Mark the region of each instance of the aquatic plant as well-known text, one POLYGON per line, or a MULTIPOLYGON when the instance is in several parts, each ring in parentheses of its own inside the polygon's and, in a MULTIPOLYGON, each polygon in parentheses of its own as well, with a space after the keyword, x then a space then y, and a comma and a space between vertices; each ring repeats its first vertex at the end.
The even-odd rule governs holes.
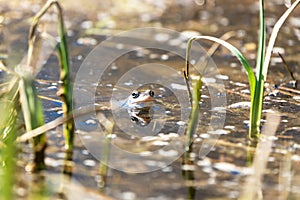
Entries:
MULTIPOLYGON (((16 146, 14 142, 16 137, 15 133, 17 128, 16 124, 20 107, 17 102, 18 97, 18 89, 17 78, 12 78, 10 82, 5 83, 0 85, 0 104, 1 108, 0 119, 0 180, 1 178, 0 185, 0 199, 13 199, 13 183, 15 179, 15 175, 14 171, 16 166, 15 158, 16 160, 16 146)), ((0 68, 3 69, 4 65, 0 62, 0 68)))
POLYGON ((298 5, 300 2, 300 0, 296 0, 283 14, 276 23, 272 31, 267 48, 266 47, 266 28, 264 16, 264 0, 259 0, 260 9, 259 20, 260 22, 258 47, 257 54, 256 67, 255 74, 252 68, 245 56, 235 47, 229 43, 221 39, 215 37, 209 36, 195 36, 189 39, 187 46, 187 54, 186 58, 187 62, 186 67, 186 72, 188 75, 189 69, 190 52, 192 44, 195 40, 207 40, 215 42, 220 44, 229 50, 235 56, 236 56, 246 71, 250 87, 251 99, 250 117, 249 134, 249 138, 255 140, 259 138, 260 134, 261 117, 263 101, 264 86, 267 76, 268 69, 273 48, 279 31, 285 21, 288 17, 298 5))
MULTIPOLYGON (((193 137, 193 135, 196 130, 198 122, 200 108, 199 103, 201 99, 201 93, 202 81, 200 76, 192 80, 192 93, 190 93, 192 104, 192 108, 190 116, 188 125, 187 126, 187 132, 186 139, 185 150, 186 152, 190 152, 191 150, 191 145, 193 137)), ((188 79, 187 75, 186 77, 186 81, 188 79)))
MULTIPOLYGON (((60 63, 60 75, 61 87, 58 92, 58 94, 61 98, 62 101, 63 115, 65 118, 72 113, 72 107, 73 103, 72 98, 72 90, 70 74, 70 68, 69 61, 67 44, 65 26, 64 28, 63 12, 61 7, 58 1, 54 0, 48 0, 47 2, 36 15, 33 20, 30 31, 29 36, 29 46, 28 55, 33 51, 33 45, 35 38, 35 34, 40 20, 43 16, 51 7, 55 7, 57 11, 58 23, 58 32, 60 40, 57 49, 59 59, 60 63)), ((65 149, 69 152, 71 152, 73 148, 74 132, 74 124, 73 120, 68 120, 63 126, 63 130, 65 138, 65 149)))
MULTIPOLYGON (((74 129, 74 123, 70 116, 72 112, 72 90, 70 76, 70 71, 67 46, 66 35, 63 21, 62 10, 58 2, 54 0, 49 0, 42 8, 33 19, 29 34, 28 45, 28 53, 21 63, 15 67, 15 71, 12 70, 3 65, 0 66, 3 71, 6 71, 9 76, 5 83, 1 84, 1 91, 0 98, 1 102, 8 102, 8 105, 14 105, 8 109, 7 107, 9 115, 0 117, 3 118, 0 123, 1 142, 10 141, 6 138, 13 138, 13 142, 17 139, 18 142, 20 142, 15 132, 21 133, 21 128, 13 132, 16 122, 11 120, 8 117, 15 113, 19 117, 19 113, 23 116, 25 127, 27 132, 40 127, 44 125, 44 116, 42 104, 38 97, 38 93, 35 84, 35 77, 40 71, 43 65, 45 59, 47 59, 54 49, 57 49, 59 59, 61 68, 60 73, 61 88, 59 89, 58 93, 62 100, 63 115, 66 120, 64 122, 65 147, 67 152, 67 159, 71 160, 71 153, 73 149, 74 129), (51 36, 46 33, 38 33, 37 28, 41 18, 53 5, 57 9, 58 19, 58 31, 60 40, 58 46, 56 40, 51 36), (14 91, 13 95, 10 91, 14 91)), ((39 170, 45 168, 44 158, 47 144, 47 140, 45 132, 42 128, 39 133, 31 137, 27 137, 25 140, 32 139, 33 143, 34 158, 33 162, 25 168, 30 171, 39 170)))

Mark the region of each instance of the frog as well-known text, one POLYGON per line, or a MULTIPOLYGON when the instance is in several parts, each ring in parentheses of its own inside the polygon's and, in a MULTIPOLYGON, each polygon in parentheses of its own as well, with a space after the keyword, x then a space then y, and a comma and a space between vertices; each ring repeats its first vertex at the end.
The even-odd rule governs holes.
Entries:
POLYGON ((152 105, 154 101, 154 93, 153 91, 148 89, 149 90, 147 90, 143 92, 137 91, 139 90, 134 90, 126 99, 122 101, 121 106, 123 108, 127 108, 125 109, 132 108, 136 108, 136 109, 140 108, 148 107, 152 105))
POLYGON ((153 113, 151 109, 155 101, 154 95, 154 91, 149 89, 145 91, 143 91, 133 90, 131 94, 125 99, 119 102, 117 107, 113 105, 112 107, 115 109, 126 109, 131 120, 133 122, 143 127, 144 126, 148 125, 151 121, 153 113))

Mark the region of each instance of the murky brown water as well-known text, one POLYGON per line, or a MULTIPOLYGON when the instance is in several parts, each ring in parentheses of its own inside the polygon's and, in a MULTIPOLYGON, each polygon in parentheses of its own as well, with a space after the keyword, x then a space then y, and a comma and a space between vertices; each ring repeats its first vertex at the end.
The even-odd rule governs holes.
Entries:
MULTIPOLYGON (((148 86, 153 89, 158 99, 164 103, 168 112, 166 124, 158 135, 141 138, 123 134, 121 127, 117 128, 112 138, 114 145, 126 151, 138 153, 144 156, 144 160, 125 159, 117 152, 112 159, 126 171, 143 171, 156 166, 158 170, 146 173, 127 173, 110 168, 108 171, 107 184, 100 192, 99 159, 84 146, 88 144, 96 149, 101 147, 101 143, 92 139, 98 136, 95 119, 83 118, 83 126, 89 129, 88 133, 77 130, 76 146, 71 183, 63 185, 69 199, 97 198, 136 199, 236 199, 241 195, 246 179, 251 173, 247 164, 248 134, 247 122, 250 109, 227 107, 233 104, 250 100, 247 79, 238 61, 222 48, 214 54, 213 59, 222 76, 214 77, 217 81, 222 80, 225 86, 227 103, 225 127, 218 131, 219 136, 218 141, 207 156, 200 158, 198 155, 204 141, 210 141, 206 132, 212 112, 209 108, 211 97, 206 86, 203 90, 203 101, 201 105, 201 122, 195 139, 193 152, 189 164, 183 164, 183 157, 179 156, 172 162, 167 162, 177 155, 174 149, 165 149, 154 156, 150 152, 176 141, 183 146, 184 136, 175 134, 180 128, 185 126, 178 117, 181 108, 175 95, 167 88, 153 84, 148 86), (87 143, 83 138, 90 138, 91 143, 87 143), (77 192, 79 196, 72 196, 77 192)), ((69 43, 74 79, 81 64, 97 43, 114 34, 135 28, 152 27, 161 27, 181 31, 195 32, 219 37, 230 30, 237 34, 228 41, 240 48, 253 65, 255 61, 255 51, 257 39, 258 15, 258 6, 256 1, 237 1, 233 0, 219 1, 165 1, 153 3, 146 1, 127 1, 134 2, 126 7, 126 1, 103 2, 92 0, 86 1, 64 1, 66 23, 69 31, 69 43)), ((276 53, 269 69, 268 84, 264 105, 264 119, 267 112, 279 111, 281 119, 267 164, 267 168, 262 182, 261 189, 264 199, 298 199, 300 191, 299 151, 300 139, 300 126, 299 90, 289 91, 291 78, 276 53), (281 86, 276 89, 274 85, 281 86)), ((0 14, 1 34, 0 56, 11 65, 18 63, 26 51, 26 41, 30 19, 40 6, 34 1, 12 2, 1 2, 0 14)), ((35 197, 28 195, 33 191, 45 190, 51 200, 57 192, 62 179, 59 175, 63 161, 63 139, 60 128, 49 132, 49 146, 47 150, 47 170, 38 175, 28 175, 22 169, 28 159, 28 146, 24 145, 24 151, 21 155, 17 194, 19 199, 35 197)), ((120 79, 123 73, 136 66, 152 62, 171 66, 180 72, 185 60, 177 56, 153 49, 144 49, 140 52, 131 52, 118 58, 106 71, 107 75, 102 80, 96 91, 96 103, 108 106, 114 85, 109 85, 120 79)), ((291 16, 279 34, 275 48, 283 54, 297 80, 299 78, 299 60, 298 51, 300 19, 300 12, 298 8, 291 16)), ((51 56, 42 72, 38 76, 39 80, 37 84, 41 95, 56 98, 58 71, 56 56, 51 56)), ((276 20, 285 9, 282 1, 266 1, 266 21, 269 33, 276 20)), ((44 100, 47 122, 60 116, 59 103, 44 100)), ((125 95, 129 95, 132 87, 139 88, 134 82, 116 89, 125 95)), ((82 80, 82 89, 88 93, 92 83, 87 80, 82 80)), ((109 117, 114 114, 105 109, 104 113, 109 117)), ((209 49, 210 43, 200 43, 209 49)))

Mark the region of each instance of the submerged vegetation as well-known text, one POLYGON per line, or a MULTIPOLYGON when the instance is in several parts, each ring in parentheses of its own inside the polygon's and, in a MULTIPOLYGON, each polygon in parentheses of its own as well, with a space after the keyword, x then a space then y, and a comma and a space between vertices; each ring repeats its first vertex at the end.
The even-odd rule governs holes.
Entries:
MULTIPOLYGON (((43 49, 36 48, 42 43, 51 43, 48 46, 55 48, 56 44, 53 38, 45 33, 37 33, 37 26, 42 16, 53 6, 57 8, 59 25, 58 30, 60 39, 57 51, 61 66, 61 87, 59 94, 63 103, 63 110, 64 116, 68 116, 72 111, 72 91, 70 77, 70 68, 68 60, 68 54, 65 29, 64 28, 61 8, 58 2, 54 0, 49 0, 41 10, 34 18, 30 30, 28 42, 28 55, 19 65, 15 67, 15 72, 11 66, 7 67, 1 64, 1 69, 6 72, 5 82, 1 86, 1 104, 3 107, 0 117, 1 139, 1 161, 2 168, 0 173, 2 182, 1 190, 2 199, 12 199, 12 190, 14 179, 15 161, 17 158, 17 151, 16 138, 24 132, 22 123, 24 119, 25 130, 30 131, 44 125, 44 113, 41 101, 40 101, 35 84, 35 77, 42 68, 43 59, 47 59, 49 55, 40 56, 43 49)), ((45 169, 45 150, 47 146, 47 138, 45 132, 41 132, 34 137, 31 137, 34 157, 33 162, 28 164, 26 168, 27 171, 37 171, 45 169)), ((66 139, 66 143, 65 147, 68 152, 72 152, 73 146, 74 124, 73 120, 68 120, 64 126, 64 131, 66 139)), ((66 159, 72 159, 70 157, 66 159)), ((49 49, 44 51, 49 51, 49 49)))

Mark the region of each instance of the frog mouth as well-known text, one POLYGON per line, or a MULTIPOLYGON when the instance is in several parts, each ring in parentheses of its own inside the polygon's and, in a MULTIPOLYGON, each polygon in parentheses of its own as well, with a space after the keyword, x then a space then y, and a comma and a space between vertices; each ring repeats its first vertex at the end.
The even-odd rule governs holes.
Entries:
POLYGON ((137 104, 135 103, 141 103, 152 102, 155 100, 150 96, 146 96, 143 98, 141 98, 133 103, 137 104))

